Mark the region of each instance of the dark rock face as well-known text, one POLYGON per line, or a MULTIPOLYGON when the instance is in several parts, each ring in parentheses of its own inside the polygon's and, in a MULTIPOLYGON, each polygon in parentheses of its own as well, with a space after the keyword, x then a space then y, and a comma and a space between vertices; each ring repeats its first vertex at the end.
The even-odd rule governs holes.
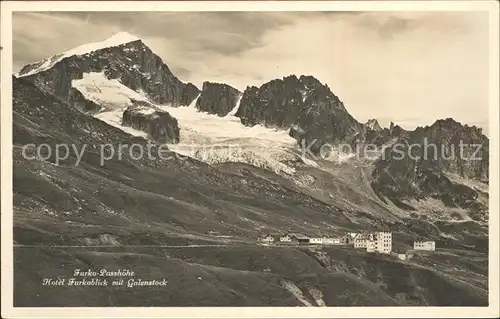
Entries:
POLYGON ((202 90, 200 95, 196 103, 196 108, 202 111, 207 112, 211 114, 215 114, 219 116, 225 116, 235 107, 240 96, 241 92, 234 88, 226 84, 206 82, 204 82, 202 90))
POLYGON ((243 124, 250 126, 260 124, 271 127, 277 127, 283 129, 288 129, 299 117, 305 113, 307 106, 304 102, 301 90, 305 90, 305 85, 299 81, 297 77, 293 75, 282 79, 276 79, 264 84, 259 88, 253 86, 246 89, 244 93, 238 110, 235 116, 240 117, 243 124))
POLYGON ((446 206, 476 209, 488 209, 477 205, 476 199, 479 193, 470 187, 453 181, 449 178, 449 174, 467 179, 488 180, 489 151, 488 138, 482 134, 480 129, 461 124, 450 119, 436 121, 432 126, 420 127, 413 131, 406 131, 391 147, 386 149, 384 155, 377 161, 376 166, 372 174, 374 181, 372 185, 375 191, 397 203, 403 200, 413 198, 417 199, 430 198, 440 199, 446 206))
POLYGON ((196 86, 189 82, 184 87, 182 94, 181 101, 181 105, 186 105, 186 106, 190 105, 199 94, 200 92, 198 88, 196 86))
MULTIPOLYGON (((402 203, 403 200, 433 198, 442 200, 445 205, 452 207, 459 207, 468 208, 473 206, 478 194, 474 190, 467 186, 452 182, 447 176, 438 169, 428 163, 421 163, 404 158, 403 160, 394 159, 397 155, 393 149, 388 149, 385 156, 390 159, 380 159, 377 164, 372 174, 374 180, 372 187, 378 194, 386 196, 390 200, 402 208, 413 209, 402 203)), ((404 149, 405 152, 410 150, 404 149)))
POLYGON ((483 180, 488 180, 489 174, 489 139, 483 134, 481 129, 474 126, 463 125, 450 118, 436 121, 432 126, 420 127, 409 133, 409 140, 413 143, 420 143, 424 148, 421 152, 423 157, 426 148, 428 160, 433 162, 440 169, 446 172, 453 172, 465 178, 483 180))
MULTIPOLYGON (((355 143, 362 143, 371 144, 380 147, 389 144, 398 138, 402 138, 408 135, 408 132, 399 126, 391 122, 389 128, 382 128, 376 120, 370 120, 362 126, 362 131, 356 136, 355 143)), ((352 145, 353 147, 356 145, 352 145)))
MULTIPOLYGON (((83 78, 83 73, 102 72, 110 79, 117 79, 123 84, 133 90, 142 90, 150 100, 158 104, 170 104, 174 106, 187 105, 191 103, 200 91, 191 83, 185 84, 175 77, 166 64, 142 42, 138 40, 117 46, 98 50, 82 55, 74 55, 63 59, 55 64, 52 68, 22 78, 32 82, 42 90, 72 104, 74 96, 72 92, 71 80, 83 78)), ((35 67, 34 65, 29 65, 23 68, 20 73, 21 77, 35 67)))
POLYGON ((366 126, 364 126, 364 128, 363 132, 358 135, 357 141, 375 145, 378 147, 380 147, 387 143, 391 140, 391 137, 388 129, 383 129, 379 131, 374 130, 366 126))
POLYGON ((82 112, 85 113, 93 114, 101 110, 101 106, 98 105, 92 101, 86 99, 81 92, 74 88, 71 88, 70 91, 69 100, 72 102, 73 106, 82 112))
POLYGON ((396 125, 392 122, 391 121, 390 126, 388 131, 388 135, 391 137, 401 137, 406 136, 408 132, 398 125, 396 125))
POLYGON ((122 119, 122 125, 131 127, 135 129, 143 131, 147 133, 148 137, 159 143, 179 143, 180 136, 179 131, 178 121, 167 112, 156 110, 153 105, 146 102, 138 101, 133 101, 134 105, 129 107, 124 111, 122 119))
POLYGON ((370 119, 365 123, 365 127, 366 126, 375 131, 380 131, 384 130, 382 128, 376 119, 370 119))
POLYGON ((290 129, 290 135, 296 139, 300 145, 306 147, 314 153, 319 153, 322 146, 327 143, 336 143, 350 141, 361 131, 362 125, 358 122, 348 113, 343 104, 330 90, 327 85, 322 84, 312 76, 302 76, 298 78, 294 75, 271 81, 259 87, 247 87, 244 93, 236 116, 241 118, 243 124, 251 126, 257 124, 284 129, 290 129))

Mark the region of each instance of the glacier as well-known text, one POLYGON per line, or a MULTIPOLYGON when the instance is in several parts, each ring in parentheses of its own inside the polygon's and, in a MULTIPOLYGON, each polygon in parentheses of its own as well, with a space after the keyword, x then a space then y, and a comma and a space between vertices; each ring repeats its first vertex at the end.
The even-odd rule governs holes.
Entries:
POLYGON ((112 126, 116 127, 129 134, 134 136, 146 138, 148 136, 145 132, 121 125, 123 113, 129 106, 133 105, 131 99, 143 101, 147 101, 146 97, 141 93, 134 91, 120 83, 117 79, 109 79, 102 73, 93 72, 91 73, 84 73, 82 79, 72 80, 72 86, 83 94, 86 99, 95 103, 101 107, 100 111, 93 116, 112 126))
POLYGON ((227 115, 223 117, 199 111, 195 106, 198 97, 187 107, 173 107, 166 105, 159 105, 158 107, 168 112, 178 120, 181 132, 180 143, 168 146, 174 151, 185 156, 192 157, 210 164, 217 164, 229 162, 240 162, 271 170, 277 173, 294 174, 295 170, 294 166, 285 163, 300 161, 299 155, 296 151, 296 140, 290 136, 287 131, 269 128, 259 125, 248 127, 243 125, 238 117, 234 116, 239 106, 240 98, 234 109, 227 115))
POLYGON ((157 109, 165 111, 169 113, 178 120, 180 131, 180 143, 168 145, 170 149, 182 155, 194 158, 209 164, 218 164, 232 162, 239 162, 270 170, 278 174, 293 176, 296 170, 294 166, 298 164, 313 166, 318 165, 312 160, 303 158, 298 150, 296 140, 289 135, 288 131, 270 128, 259 125, 249 127, 243 125, 238 117, 234 116, 238 110, 241 96, 232 111, 227 115, 223 117, 199 111, 196 107, 196 103, 199 96, 188 106, 174 107, 170 105, 157 105, 148 100, 143 92, 137 92, 125 86, 116 79, 108 79, 104 73, 84 73, 82 79, 72 80, 72 86, 83 94, 85 98, 101 106, 101 110, 93 116, 133 136, 147 138, 147 133, 121 125, 123 113, 129 106, 133 105, 131 99, 150 103, 155 108, 142 107, 141 111, 147 114, 157 109))

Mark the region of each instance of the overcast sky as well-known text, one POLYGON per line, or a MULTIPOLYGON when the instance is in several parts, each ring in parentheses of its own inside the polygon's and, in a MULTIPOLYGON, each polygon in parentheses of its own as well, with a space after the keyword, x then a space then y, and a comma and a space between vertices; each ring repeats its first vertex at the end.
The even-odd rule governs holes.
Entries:
POLYGON ((247 85, 260 85, 272 79, 292 74, 312 75, 328 85, 343 102, 351 114, 361 122, 376 117, 384 127, 392 121, 406 128, 431 124, 438 118, 452 117, 460 122, 479 126, 487 130, 488 118, 488 13, 456 12, 419 13, 373 12, 366 13, 316 12, 288 13, 226 12, 222 13, 208 12, 150 13, 146 12, 126 13, 108 12, 80 13, 16 12, 13 17, 14 72, 18 71, 22 66, 85 43, 103 40, 119 31, 126 31, 141 38, 156 53, 160 56, 181 80, 194 82, 198 87, 204 81, 225 82, 243 91, 247 85))

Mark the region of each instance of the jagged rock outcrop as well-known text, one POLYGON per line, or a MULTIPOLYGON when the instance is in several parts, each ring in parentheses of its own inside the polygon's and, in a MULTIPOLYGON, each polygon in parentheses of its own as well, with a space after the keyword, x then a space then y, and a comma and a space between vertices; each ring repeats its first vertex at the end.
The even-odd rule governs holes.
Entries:
POLYGON ((281 79, 276 79, 264 84, 259 88, 253 86, 246 89, 241 100, 236 116, 240 118, 243 124, 250 126, 257 124, 284 129, 290 129, 290 135, 296 139, 301 146, 316 154, 320 152, 322 146, 327 143, 351 142, 362 129, 362 125, 358 122, 348 113, 343 104, 330 90, 327 85, 324 85, 312 76, 299 76, 292 75, 281 79))
POLYGON ((42 90, 55 96, 71 104, 75 102, 71 84, 72 80, 81 79, 84 73, 103 72, 108 79, 118 79, 122 84, 135 91, 141 90, 149 99, 157 104, 169 104, 173 106, 189 105, 200 92, 192 83, 184 83, 174 76, 166 64, 140 40, 129 42, 84 53, 66 56, 59 61, 60 56, 55 56, 35 64, 27 65, 19 72, 19 76, 33 83, 42 90), (32 70, 44 64, 50 65, 50 61, 57 62, 51 67, 32 74, 32 70))
POLYGON ((388 131, 388 135, 391 137, 402 137, 407 135, 407 131, 402 128, 401 126, 397 125, 396 125, 392 122, 391 121, 390 126, 388 131))
MULTIPOLYGON (((362 131, 356 136, 355 143, 362 143, 369 144, 373 145, 377 147, 381 147, 390 143, 396 139, 402 137, 406 136, 407 131, 392 122, 390 124, 390 128, 382 128, 379 124, 377 120, 373 119, 366 122, 363 126, 362 131)), ((355 145, 352 146, 355 147, 355 145)))
POLYGON ((405 131, 391 147, 387 148, 376 164, 372 174, 373 180, 372 186, 377 193, 386 197, 397 204, 408 199, 416 199, 433 198, 441 200, 447 206, 467 208, 476 210, 487 209, 475 201, 479 193, 472 188, 456 181, 457 178, 472 179, 483 181, 488 181, 489 157, 489 142, 487 137, 483 135, 480 129, 463 125, 449 118, 445 120, 438 120, 432 126, 419 127, 413 131, 405 131))
POLYGON ((196 102, 196 108, 202 111, 221 116, 225 116, 236 107, 237 102, 241 95, 241 92, 234 88, 226 84, 208 82, 204 82, 201 93, 196 102))
POLYGON ((124 111, 122 119, 122 125, 134 128, 135 129, 140 130, 148 134, 148 137, 159 143, 179 143, 180 137, 180 132, 177 119, 173 117, 167 112, 156 109, 153 105, 143 101, 133 101, 134 105, 129 107, 124 111))
POLYGON ((380 131, 384 130, 382 128, 376 119, 370 119, 365 123, 365 127, 366 126, 372 130, 376 131, 380 131))
POLYGON ((73 106, 83 113, 86 113, 93 114, 101 110, 102 107, 94 102, 87 99, 84 96, 81 92, 74 88, 71 88, 70 91, 68 99, 72 102, 73 106))
POLYGON ((181 105, 190 105, 200 93, 200 90, 193 84, 189 82, 184 86, 182 93, 181 100, 181 105))
POLYGON ((437 120, 433 125, 424 127, 418 127, 413 131, 409 132, 409 140, 413 143, 418 143, 422 145, 421 155, 426 157, 436 165, 440 169, 446 172, 452 172, 469 179, 488 180, 489 174, 489 139, 483 134, 481 129, 474 126, 463 125, 450 118, 442 120, 437 120), (427 154, 424 153, 427 148, 427 154))
POLYGON ((289 129, 294 122, 302 115, 306 112, 307 106, 304 100, 307 93, 305 85, 294 75, 280 79, 276 79, 264 84, 259 88, 254 86, 245 88, 239 108, 235 115, 240 118, 243 124, 250 126, 260 124, 271 127, 275 127, 283 129, 289 129))

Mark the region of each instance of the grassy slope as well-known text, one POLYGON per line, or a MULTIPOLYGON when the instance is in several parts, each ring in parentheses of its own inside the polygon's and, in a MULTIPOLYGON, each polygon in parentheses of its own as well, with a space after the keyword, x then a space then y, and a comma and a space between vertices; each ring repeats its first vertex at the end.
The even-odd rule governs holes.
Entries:
MULTIPOLYGON (((402 262, 390 256, 375 255, 352 249, 327 248, 312 251, 308 248, 239 246, 234 245, 223 247, 138 248, 134 247, 82 248, 15 248, 15 280, 16 286, 15 305, 55 306, 59 305, 74 306, 149 306, 225 306, 290 306, 303 304, 281 283, 285 281, 295 284, 311 304, 316 305, 313 296, 309 293, 313 289, 321 292, 321 298, 327 306, 389 305, 487 305, 486 277, 479 277, 472 283, 447 272, 448 267, 442 264, 435 266, 418 261, 402 262), (97 287, 91 288, 45 287, 40 284, 43 277, 53 277, 70 278, 73 270, 78 269, 130 269, 136 272, 135 278, 150 279, 168 278, 168 287, 127 288, 123 287, 97 287)), ((435 261, 437 255, 427 257, 429 262, 435 261)))

